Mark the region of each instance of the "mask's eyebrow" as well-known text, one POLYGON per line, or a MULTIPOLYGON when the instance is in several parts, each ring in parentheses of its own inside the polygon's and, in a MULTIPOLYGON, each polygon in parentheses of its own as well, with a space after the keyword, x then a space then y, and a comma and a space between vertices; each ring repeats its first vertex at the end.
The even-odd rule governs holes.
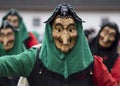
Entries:
POLYGON ((75 24, 74 23, 70 23, 67 27, 67 28, 71 26, 74 26, 75 28, 75 24))
POLYGON ((61 26, 63 29, 63 25, 60 23, 55 23, 55 28, 57 26, 61 26))
POLYGON ((14 33, 12 32, 8 32, 7 35, 12 35, 14 33))

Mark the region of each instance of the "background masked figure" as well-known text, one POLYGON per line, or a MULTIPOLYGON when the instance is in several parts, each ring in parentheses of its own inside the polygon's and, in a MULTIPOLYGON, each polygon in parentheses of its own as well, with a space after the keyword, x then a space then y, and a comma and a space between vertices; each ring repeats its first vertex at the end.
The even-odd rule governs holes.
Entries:
POLYGON ((2 76, 21 75, 27 77, 30 86, 118 86, 116 81, 112 78, 106 67, 102 62, 101 58, 99 58, 96 56, 93 58, 89 48, 88 43, 83 32, 82 21, 76 14, 71 6, 66 4, 61 4, 57 6, 52 15, 46 22, 44 40, 40 49, 40 50, 34 47, 30 49, 29 49, 22 53, 17 55, 11 56, 5 56, 0 58, 0 75, 2 76))
POLYGON ((117 52, 117 48, 119 40, 119 29, 117 24, 113 22, 109 22, 107 23, 102 25, 100 30, 97 36, 93 39, 92 40, 90 43, 90 47, 92 52, 94 55, 98 55, 102 57, 103 59, 104 64, 106 65, 109 71, 115 80, 119 83, 120 83, 120 58, 117 52))
POLYGON ((13 27, 14 25, 15 30, 19 31, 19 32, 20 37, 23 37, 18 40, 21 40, 23 42, 24 42, 26 48, 30 48, 34 45, 38 44, 39 43, 35 36, 32 32, 27 32, 27 30, 22 18, 15 9, 10 9, 7 14, 3 17, 3 20, 8 20, 12 25, 13 27))
POLYGON ((24 46, 22 41, 20 39, 19 31, 15 30, 15 28, 7 21, 3 21, 3 22, 0 28, 0 34, 1 32, 0 37, 0 49, 1 53, 0 51, 0 56, 7 55, 15 55, 20 53, 24 51, 25 50, 25 46, 24 46), (11 37, 12 34, 11 33, 8 33, 8 34, 6 37, 7 31, 9 29, 10 28, 13 32, 13 36, 14 37, 10 38, 11 37), (9 38, 9 34, 10 34, 10 36, 9 38), (9 28, 7 29, 5 28, 9 28))
MULTIPOLYGON (((0 56, 9 55, 15 55, 20 53, 24 51, 25 49, 23 45, 23 42, 22 44, 20 40, 19 42, 18 34, 19 32, 15 30, 14 29, 12 25, 7 21, 3 21, 3 22, 0 28, 0 56)), ((0 86, 16 86, 17 84, 18 79, 17 78, 19 77, 0 77, 0 86)))

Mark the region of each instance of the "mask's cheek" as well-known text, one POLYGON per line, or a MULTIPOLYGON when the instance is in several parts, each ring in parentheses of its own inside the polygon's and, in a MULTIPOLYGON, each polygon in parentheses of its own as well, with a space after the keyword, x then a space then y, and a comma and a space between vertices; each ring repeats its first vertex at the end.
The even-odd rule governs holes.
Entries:
POLYGON ((53 31, 52 35, 54 39, 58 39, 60 37, 60 33, 58 33, 55 31, 53 31))
POLYGON ((62 34, 54 33, 53 32, 53 36, 56 47, 60 50, 65 53, 69 52, 74 46, 76 42, 77 34, 78 33, 72 34, 74 35, 66 34, 69 36, 65 39, 65 36, 64 38, 62 34), (67 41, 68 42, 64 43, 65 40, 67 40, 67 41), (67 39, 67 38, 70 39, 68 40, 67 39))
POLYGON ((2 38, 0 36, 0 42, 3 42, 2 38))
POLYGON ((10 41, 14 41, 15 39, 14 35, 13 37, 12 35, 11 38, 10 36, 8 40, 10 41))

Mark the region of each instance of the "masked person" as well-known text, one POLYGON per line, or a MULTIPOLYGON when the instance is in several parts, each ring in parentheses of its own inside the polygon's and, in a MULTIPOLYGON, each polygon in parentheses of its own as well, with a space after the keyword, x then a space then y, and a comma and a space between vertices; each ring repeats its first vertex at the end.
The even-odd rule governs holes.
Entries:
POLYGON ((13 25, 15 29, 19 31, 19 35, 22 37, 21 40, 22 41, 23 41, 26 47, 26 48, 30 48, 34 45, 38 44, 39 43, 37 39, 33 33, 31 32, 27 32, 26 26, 25 26, 22 18, 15 9, 10 9, 7 14, 3 17, 3 20, 7 20, 13 25))
POLYGON ((94 55, 98 55, 102 57, 104 63, 107 67, 112 77, 119 83, 120 83, 120 58, 117 52, 117 48, 119 40, 119 29, 118 25, 114 22, 109 22, 107 23, 106 23, 102 25, 100 30, 97 36, 93 39, 92 40, 90 43, 90 47, 92 52, 94 55))
POLYGON ((3 21, 1 26, 0 29, 0 49, 1 53, 0 51, 0 56, 9 55, 13 55, 14 53, 14 55, 18 54, 22 52, 26 49, 24 45, 23 46, 23 42, 20 40, 21 38, 20 34, 19 36, 19 31, 18 31, 6 20, 4 21, 3 21))
POLYGON ((106 67, 102 62, 102 60, 100 57, 94 56, 94 60, 90 51, 87 40, 86 39, 83 30, 82 23, 82 19, 78 17, 71 5, 65 4, 61 4, 57 6, 52 15, 46 22, 44 40, 40 49, 35 48, 35 47, 31 48, 20 54, 12 56, 5 56, 1 58, 0 59, 0 75, 3 76, 21 75, 27 77, 30 86, 118 86, 116 81, 112 78, 106 67))
MULTIPOLYGON (((9 55, 15 55, 20 53, 24 51, 25 49, 24 45, 22 44, 24 43, 19 40, 20 38, 21 37, 17 34, 20 32, 15 30, 17 29, 13 28, 13 26, 7 21, 3 21, 1 26, 0 29, 0 56, 9 55)), ((20 77, 0 77, 0 86, 17 86, 18 78, 20 77)))

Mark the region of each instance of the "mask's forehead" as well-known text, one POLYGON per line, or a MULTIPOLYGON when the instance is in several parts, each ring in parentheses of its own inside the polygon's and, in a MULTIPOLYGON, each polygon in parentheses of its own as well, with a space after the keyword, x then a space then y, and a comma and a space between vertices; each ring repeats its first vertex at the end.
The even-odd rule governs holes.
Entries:
POLYGON ((55 21, 55 23, 60 23, 64 26, 68 26, 69 24, 74 23, 74 20, 71 18, 56 18, 55 21))
POLYGON ((60 24, 64 26, 68 26, 70 24, 74 24, 75 23, 73 18, 70 16, 62 16, 58 15, 54 20, 53 24, 55 25, 56 24, 60 24))
POLYGON ((4 28, 0 30, 0 33, 2 33, 6 35, 8 33, 14 33, 12 29, 10 28, 4 28))
POLYGON ((101 32, 112 33, 116 34, 117 32, 115 29, 107 26, 103 28, 101 32))
POLYGON ((7 20, 19 20, 18 16, 14 15, 9 15, 7 18, 7 20))

